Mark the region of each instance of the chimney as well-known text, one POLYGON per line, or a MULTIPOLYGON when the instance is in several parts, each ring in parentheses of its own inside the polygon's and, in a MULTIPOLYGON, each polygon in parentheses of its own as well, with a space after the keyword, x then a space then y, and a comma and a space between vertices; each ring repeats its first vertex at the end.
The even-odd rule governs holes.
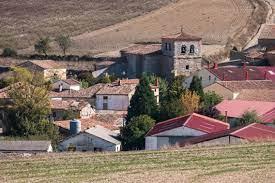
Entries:
POLYGON ((249 76, 248 71, 245 71, 245 80, 248 80, 249 78, 249 76))
POLYGON ((69 131, 70 129, 70 134, 73 135, 77 134, 81 132, 81 122, 78 120, 74 119, 70 121, 70 127, 69 131))
POLYGON ((228 111, 225 111, 225 123, 228 123, 228 111))
POLYGON ((62 82, 59 86, 59 92, 62 92, 63 90, 63 84, 62 82))
POLYGON ((218 64, 216 63, 214 63, 214 67, 212 68, 217 69, 218 69, 218 64))

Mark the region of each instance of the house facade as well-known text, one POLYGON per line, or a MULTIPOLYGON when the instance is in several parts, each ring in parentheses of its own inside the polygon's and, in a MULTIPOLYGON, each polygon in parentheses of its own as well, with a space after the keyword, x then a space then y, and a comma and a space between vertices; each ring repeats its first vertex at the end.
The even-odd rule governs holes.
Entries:
POLYGON ((145 138, 145 150, 156 150, 167 147, 171 146, 175 146, 185 139, 191 138, 192 137, 201 136, 206 134, 215 132, 229 129, 229 124, 223 122, 218 120, 194 113, 192 114, 172 119, 162 122, 156 124, 147 134, 145 138))
POLYGON ((52 84, 52 89, 56 91, 61 92, 64 90, 70 90, 79 91, 81 89, 81 85, 80 82, 74 79, 67 79, 65 80, 59 80, 52 84))
POLYGON ((25 68, 32 72, 35 72, 42 73, 44 77, 44 79, 48 80, 53 79, 59 79, 66 80, 66 75, 67 70, 53 60, 29 60, 17 66, 25 68))
POLYGON ((71 151, 69 150, 78 151, 100 151, 98 152, 105 151, 110 151, 117 152, 121 150, 121 142, 115 138, 119 135, 118 134, 105 128, 101 126, 98 125, 96 126, 88 129, 83 132, 80 132, 69 137, 62 141, 59 145, 59 150, 64 151, 71 151))

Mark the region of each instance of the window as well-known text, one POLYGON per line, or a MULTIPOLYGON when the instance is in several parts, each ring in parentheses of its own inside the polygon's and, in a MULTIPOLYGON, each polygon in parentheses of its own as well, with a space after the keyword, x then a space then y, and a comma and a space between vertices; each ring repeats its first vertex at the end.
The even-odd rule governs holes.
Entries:
POLYGON ((191 45, 190 48, 190 54, 194 54, 195 53, 195 49, 194 45, 191 45))
POLYGON ((171 51, 172 50, 171 43, 169 43, 168 46, 169 51, 171 51))
POLYGON ((104 101, 105 100, 108 100, 108 96, 103 96, 104 101))
POLYGON ((209 82, 211 80, 211 76, 209 74, 209 82))
POLYGON ((165 50, 168 50, 168 43, 165 43, 165 50))
POLYGON ((186 70, 189 70, 189 65, 186 65, 186 70))
POLYGON ((182 45, 181 49, 181 53, 184 54, 186 54, 186 46, 184 45, 182 45))

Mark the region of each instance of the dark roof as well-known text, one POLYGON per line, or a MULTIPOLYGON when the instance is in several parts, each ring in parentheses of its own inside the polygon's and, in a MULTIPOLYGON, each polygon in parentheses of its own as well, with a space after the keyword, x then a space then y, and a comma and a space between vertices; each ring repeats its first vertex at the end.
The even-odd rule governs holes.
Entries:
POLYGON ((198 41, 202 40, 202 38, 192 35, 182 32, 181 33, 173 34, 174 35, 163 36, 162 39, 165 40, 181 41, 198 41))
POLYGON ((247 66, 243 67, 228 67, 210 68, 206 69, 213 74, 218 78, 221 80, 226 81, 232 81, 251 80, 272 80, 274 83, 275 79, 275 67, 263 66, 247 66))
POLYGON ((158 134, 162 132, 177 128, 183 126, 190 128, 207 133, 211 133, 227 129, 229 128, 229 124, 223 122, 212 118, 194 113, 192 114, 175 118, 162 122, 158 123, 148 132, 146 136, 150 136, 158 134))
POLYGON ((49 141, 0 141, 0 151, 12 152, 15 151, 47 151, 52 142, 49 141))

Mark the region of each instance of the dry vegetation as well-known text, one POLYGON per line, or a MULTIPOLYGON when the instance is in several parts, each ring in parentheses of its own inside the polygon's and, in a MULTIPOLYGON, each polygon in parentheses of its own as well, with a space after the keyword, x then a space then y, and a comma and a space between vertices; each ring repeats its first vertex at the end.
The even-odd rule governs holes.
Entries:
POLYGON ((251 144, 221 147, 196 148, 177 150, 142 152, 129 152, 98 154, 93 154, 85 153, 36 155, 31 157, 9 156, 0 156, 0 182, 96 182, 191 182, 263 182, 267 183, 275 180, 275 143, 268 144, 251 144))
POLYGON ((138 16, 142 15, 159 8, 172 2, 175 2, 176 0, 126 0, 46 0, 2 0, 0 3, 0 48, 8 47, 9 46, 19 48, 25 48, 33 44, 35 40, 42 36, 55 36, 62 33, 72 35, 78 35, 85 32, 89 32, 138 16))

